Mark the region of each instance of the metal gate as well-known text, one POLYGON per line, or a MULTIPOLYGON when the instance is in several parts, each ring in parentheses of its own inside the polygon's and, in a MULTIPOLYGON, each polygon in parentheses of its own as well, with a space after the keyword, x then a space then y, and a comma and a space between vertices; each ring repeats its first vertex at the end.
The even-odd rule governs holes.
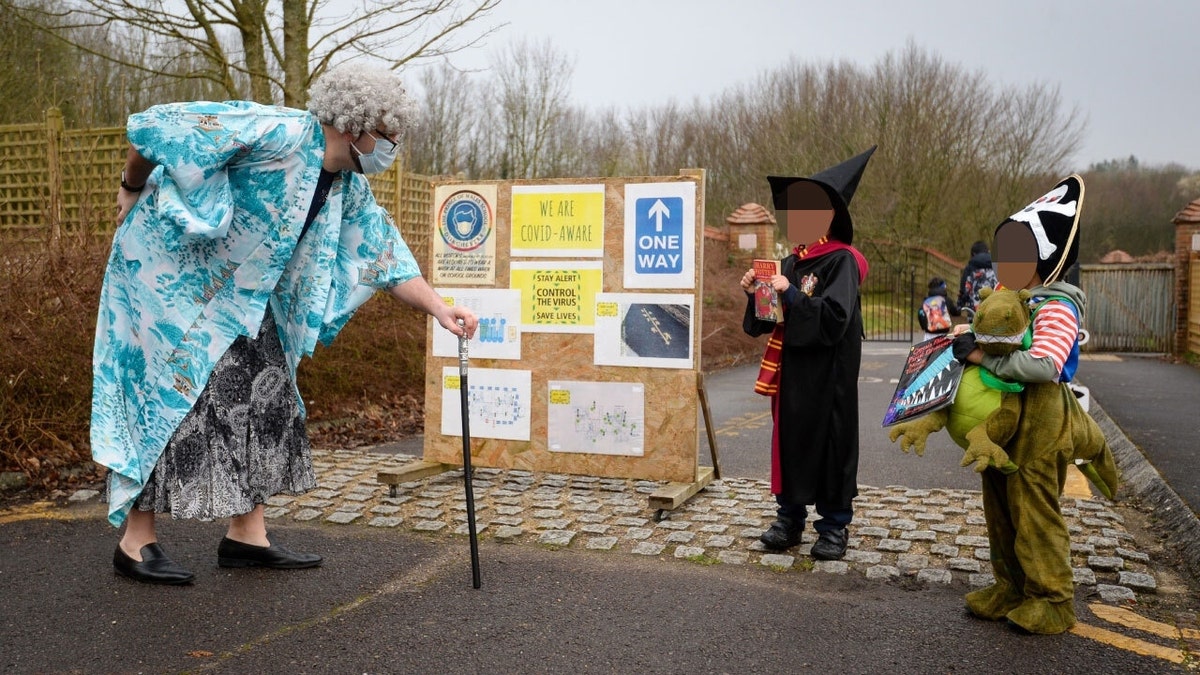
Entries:
POLYGON ((912 344, 914 338, 915 308, 922 299, 916 296, 916 266, 903 262, 872 263, 868 276, 861 290, 862 310, 866 340, 874 341, 901 341, 912 344))
POLYGON ((918 331, 917 312, 925 296, 929 280, 935 276, 946 280, 952 302, 956 301, 959 277, 962 264, 938 252, 928 248, 867 239, 856 243, 856 247, 865 255, 870 265, 870 271, 862 290, 864 329, 867 341, 899 341, 912 343, 918 331))

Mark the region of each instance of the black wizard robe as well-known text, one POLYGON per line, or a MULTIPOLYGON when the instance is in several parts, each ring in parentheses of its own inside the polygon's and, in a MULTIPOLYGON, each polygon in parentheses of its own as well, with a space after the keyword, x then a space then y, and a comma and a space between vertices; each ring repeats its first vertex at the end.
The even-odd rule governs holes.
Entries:
MULTIPOLYGON (((844 245, 826 254, 815 248, 809 257, 788 256, 780 266, 797 291, 786 305, 778 372, 778 393, 771 397, 774 422, 772 472, 772 491, 792 503, 803 504, 823 503, 833 508, 849 508, 857 493, 858 439, 858 385, 863 327, 859 297, 860 284, 866 273, 866 261, 853 248, 844 245)), ((743 324, 745 332, 753 337, 774 332, 776 324, 755 319, 752 297, 748 302, 743 324)))

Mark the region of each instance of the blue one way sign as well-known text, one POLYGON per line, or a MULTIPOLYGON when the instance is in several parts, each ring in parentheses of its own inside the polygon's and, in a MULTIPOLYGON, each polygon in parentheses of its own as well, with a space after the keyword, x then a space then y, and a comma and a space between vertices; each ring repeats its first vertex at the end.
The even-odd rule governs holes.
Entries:
POLYGON ((635 271, 640 274, 680 274, 683 270, 683 199, 679 197, 648 197, 635 199, 635 271))

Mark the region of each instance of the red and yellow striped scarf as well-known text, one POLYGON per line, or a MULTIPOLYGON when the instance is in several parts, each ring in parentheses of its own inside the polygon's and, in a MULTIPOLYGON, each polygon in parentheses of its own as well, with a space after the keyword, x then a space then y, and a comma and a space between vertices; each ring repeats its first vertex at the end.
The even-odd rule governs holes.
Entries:
MULTIPOLYGON (((760 364, 760 370, 755 382, 755 393, 767 396, 777 396, 779 387, 779 373, 784 335, 784 323, 777 324, 768 340, 765 352, 760 364)), ((845 249, 851 250, 858 265, 860 285, 865 278, 868 268, 867 260, 856 249, 842 242, 835 240, 831 241, 825 236, 810 246, 797 246, 792 252, 800 260, 810 257, 817 257, 845 249)), ((786 318, 787 307, 785 303, 784 308, 786 318)))

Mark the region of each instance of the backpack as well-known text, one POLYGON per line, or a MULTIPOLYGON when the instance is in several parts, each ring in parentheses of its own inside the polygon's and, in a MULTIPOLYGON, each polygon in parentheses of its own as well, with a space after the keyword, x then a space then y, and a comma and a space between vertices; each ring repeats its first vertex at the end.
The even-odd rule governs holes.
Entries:
POLYGON ((931 333, 944 333, 949 331, 952 324, 946 298, 941 295, 932 295, 925 298, 918 313, 920 324, 925 331, 931 333))
POLYGON ((1077 335, 1063 367, 1059 382, 1070 383, 1078 367, 1081 341, 1080 337, 1083 333, 1079 312, 1072 300, 1066 296, 1056 295, 1040 296, 1040 300, 1035 304, 1031 311, 1031 316, 1025 339, 1026 344, 1032 343, 1033 319, 1041 308, 1049 302, 1053 300, 1063 301, 1071 310, 1080 326, 1080 335, 1077 335))
POLYGON ((981 301, 979 294, 983 288, 996 288, 999 284, 994 268, 991 266, 984 267, 975 269, 965 280, 963 290, 965 295, 968 299, 970 309, 976 309, 981 301))

